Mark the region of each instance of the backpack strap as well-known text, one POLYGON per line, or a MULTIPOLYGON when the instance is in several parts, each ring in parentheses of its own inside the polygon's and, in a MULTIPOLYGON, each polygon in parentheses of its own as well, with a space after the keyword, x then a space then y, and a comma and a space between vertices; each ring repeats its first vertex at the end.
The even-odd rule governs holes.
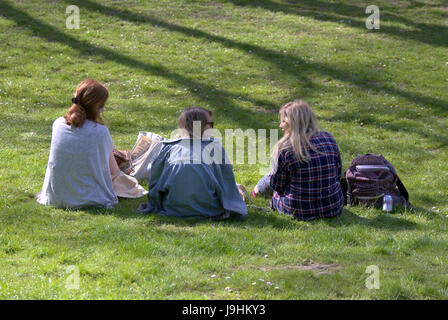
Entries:
POLYGON ((405 198, 406 202, 409 202, 409 195, 407 190, 402 182, 398 176, 397 174, 397 185, 400 192, 403 197, 405 198))
POLYGON ((349 205, 348 201, 348 185, 347 181, 345 177, 345 173, 344 172, 344 177, 340 179, 340 184, 342 191, 344 199, 344 205, 349 205))
POLYGON ((398 174, 393 166, 385 158, 381 156, 388 165, 390 168, 392 172, 397 179, 397 186, 401 195, 405 198, 406 202, 409 203, 409 195, 407 190, 402 182, 399 177, 398 174))

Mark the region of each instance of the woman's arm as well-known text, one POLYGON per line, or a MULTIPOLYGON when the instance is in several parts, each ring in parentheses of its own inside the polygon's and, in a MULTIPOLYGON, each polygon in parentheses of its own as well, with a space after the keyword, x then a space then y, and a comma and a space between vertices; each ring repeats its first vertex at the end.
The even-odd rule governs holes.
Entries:
POLYGON ((110 155, 109 164, 111 176, 113 176, 120 170, 118 165, 113 154, 113 153, 110 155))
POLYGON ((271 188, 280 194, 281 194, 285 191, 286 186, 289 182, 289 173, 287 164, 285 160, 285 152, 281 152, 278 157, 277 168, 277 170, 271 175, 270 180, 270 184, 271 188))

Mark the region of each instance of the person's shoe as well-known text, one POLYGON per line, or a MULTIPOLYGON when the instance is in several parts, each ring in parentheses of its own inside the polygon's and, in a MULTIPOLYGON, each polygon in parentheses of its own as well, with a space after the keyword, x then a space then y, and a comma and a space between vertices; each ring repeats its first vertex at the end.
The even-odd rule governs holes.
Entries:
POLYGON ((253 201, 250 197, 248 192, 244 185, 240 184, 237 184, 237 187, 240 194, 243 200, 243 201, 247 202, 247 199, 249 202, 253 202, 253 201))

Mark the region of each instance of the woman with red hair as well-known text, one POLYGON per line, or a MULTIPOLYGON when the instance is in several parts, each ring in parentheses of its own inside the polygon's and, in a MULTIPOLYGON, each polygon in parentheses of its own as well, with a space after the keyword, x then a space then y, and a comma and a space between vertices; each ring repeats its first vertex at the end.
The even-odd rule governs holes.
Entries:
MULTIPOLYGON (((119 202, 113 186, 113 180, 123 176, 113 156, 113 142, 108 129, 103 124, 101 115, 109 95, 107 88, 94 79, 86 79, 79 84, 72 100, 72 105, 65 115, 55 120, 52 127, 52 135, 49 159, 42 191, 37 196, 37 202, 44 205, 52 205, 59 208, 77 208, 91 206, 103 206, 111 208, 119 202)), ((138 184, 137 180, 127 175, 125 179, 131 182, 130 188, 135 188, 137 197, 143 195, 144 191, 138 184)))

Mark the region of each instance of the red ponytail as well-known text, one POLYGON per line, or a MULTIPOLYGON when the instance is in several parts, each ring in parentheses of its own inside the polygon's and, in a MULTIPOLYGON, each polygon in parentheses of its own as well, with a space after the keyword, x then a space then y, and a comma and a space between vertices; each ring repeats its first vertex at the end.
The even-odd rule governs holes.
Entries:
POLYGON ((75 93, 75 98, 72 100, 73 104, 64 116, 67 125, 77 128, 82 127, 86 119, 99 123, 103 123, 100 115, 100 111, 104 106, 108 98, 108 90, 101 84, 95 80, 91 79, 86 79, 79 84, 75 93))
POLYGON ((66 124, 70 125, 76 128, 81 127, 86 119, 86 113, 81 105, 77 104, 73 104, 68 111, 64 117, 66 121, 66 124))

